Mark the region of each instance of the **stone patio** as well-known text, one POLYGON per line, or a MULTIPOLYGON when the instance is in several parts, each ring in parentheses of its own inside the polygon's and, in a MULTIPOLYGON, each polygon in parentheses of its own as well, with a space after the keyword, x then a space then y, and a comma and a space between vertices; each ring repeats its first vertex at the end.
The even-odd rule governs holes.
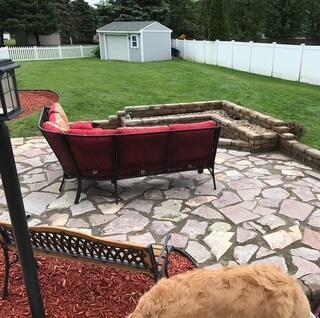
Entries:
MULTIPOLYGON (((171 243, 188 251, 203 267, 216 268, 222 266, 250 263, 274 263, 293 274, 303 282, 307 293, 314 299, 320 292, 320 173, 280 153, 253 154, 246 152, 222 149, 218 150, 216 165, 217 191, 213 189, 212 179, 209 173, 186 172, 150 177, 145 177, 119 181, 121 202, 116 206, 113 194, 113 187, 110 182, 87 182, 79 204, 74 206, 76 184, 73 180, 67 181, 64 192, 60 194, 58 190, 62 174, 61 167, 45 140, 41 138, 30 138, 26 139, 13 139, 14 148, 26 210, 30 214, 29 225, 48 225, 72 228, 80 228, 87 233, 119 240, 127 240, 145 244, 162 242, 167 234, 172 233, 171 243)), ((0 220, 9 220, 2 185, 0 189, 0 220)))

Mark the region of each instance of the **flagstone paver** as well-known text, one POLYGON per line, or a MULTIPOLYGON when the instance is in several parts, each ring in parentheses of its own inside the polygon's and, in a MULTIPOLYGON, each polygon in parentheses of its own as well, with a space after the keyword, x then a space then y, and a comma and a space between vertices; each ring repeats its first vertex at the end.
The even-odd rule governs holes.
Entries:
POLYGON ((258 246, 253 244, 248 244, 250 245, 240 246, 236 246, 234 250, 233 256, 236 261, 240 264, 247 264, 253 256, 256 251, 257 251, 259 247, 258 246))
POLYGON ((207 206, 208 205, 203 205, 199 207, 191 212, 192 214, 197 215, 202 218, 211 220, 216 219, 224 219, 224 218, 221 213, 220 214, 217 210, 207 206))
MULTIPOLYGON (((218 149, 215 171, 218 190, 214 190, 210 174, 206 170, 202 175, 194 171, 138 178, 119 181, 120 203, 116 205, 113 193, 114 187, 109 181, 85 182, 80 203, 74 206, 75 193, 77 185, 75 180, 67 180, 64 192, 60 194, 59 189, 62 173, 61 166, 43 138, 13 139, 14 148, 26 210, 31 216, 27 223, 31 226, 44 225, 65 226, 69 228, 80 228, 83 232, 121 241, 129 240, 146 244, 154 242, 162 243, 168 234, 172 235, 170 243, 180 248, 184 248, 204 267, 214 268, 229 265, 235 266, 244 263, 271 263, 279 265, 297 277, 314 292, 320 294, 320 173, 278 152, 254 154, 242 151, 218 149)), ((3 189, 0 180, 0 220, 9 220, 3 189)))
POLYGON ((160 236, 164 236, 165 235, 173 229, 175 228, 174 224, 172 222, 168 221, 153 221, 152 224, 151 228, 151 232, 152 232, 160 236))
POLYGON ((292 249, 291 251, 291 255, 301 257, 307 260, 313 261, 317 261, 320 257, 320 251, 304 247, 299 247, 301 248, 292 249))
POLYGON ((314 212, 313 212, 309 219, 308 224, 314 227, 319 227, 320 229, 320 209, 318 209, 314 212))
POLYGON ((191 239, 195 239, 200 235, 204 235, 208 226, 208 222, 206 221, 204 221, 200 222, 196 220, 190 219, 191 220, 187 220, 186 224, 184 226, 181 231, 182 234, 188 235, 191 239))
POLYGON ((238 227, 237 230, 236 235, 237 233, 237 242, 239 243, 243 243, 250 240, 255 238, 258 234, 256 231, 250 230, 245 229, 241 227, 238 227))
POLYGON ((268 234, 263 236, 264 240, 267 241, 267 242, 271 249, 282 249, 299 240, 301 240, 302 236, 302 235, 299 229, 299 226, 295 226, 291 227, 287 230, 289 231, 282 230, 268 234))
POLYGON ((284 200, 281 205, 279 213, 287 216, 293 218, 303 221, 307 218, 314 208, 311 204, 303 203, 293 199, 287 199, 289 200, 284 200))
POLYGON ((189 241, 186 250, 199 264, 201 264, 205 262, 211 257, 211 253, 202 245, 199 243, 195 241, 189 241))

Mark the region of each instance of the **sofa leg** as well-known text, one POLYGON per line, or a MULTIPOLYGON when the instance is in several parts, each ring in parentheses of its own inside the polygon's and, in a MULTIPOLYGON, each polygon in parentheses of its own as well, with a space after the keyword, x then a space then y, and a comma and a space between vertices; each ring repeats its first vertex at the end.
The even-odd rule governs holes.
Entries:
POLYGON ((62 192, 64 188, 66 178, 66 174, 63 174, 63 178, 61 184, 59 188, 59 192, 62 192))
POLYGON ((212 167, 212 169, 208 169, 211 175, 213 180, 214 190, 216 190, 217 189, 216 184, 214 170, 212 167))
POLYGON ((75 202, 75 204, 78 204, 80 201, 82 186, 82 181, 79 177, 78 179, 78 185, 76 197, 75 202))
POLYGON ((214 191, 215 190, 217 189, 216 184, 214 172, 212 175, 214 187, 214 191))
POLYGON ((112 180, 112 182, 114 185, 115 192, 116 204, 118 204, 119 200, 118 193, 118 189, 117 180, 112 180))
POLYGON ((10 262, 8 250, 4 243, 2 242, 0 242, 2 247, 5 259, 5 268, 3 288, 2 296, 2 300, 7 299, 9 295, 8 287, 9 281, 10 266, 10 262))

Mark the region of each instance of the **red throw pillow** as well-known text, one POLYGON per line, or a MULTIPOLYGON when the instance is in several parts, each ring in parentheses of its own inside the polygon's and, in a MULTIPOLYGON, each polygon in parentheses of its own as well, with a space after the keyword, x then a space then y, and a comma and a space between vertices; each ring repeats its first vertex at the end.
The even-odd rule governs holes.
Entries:
POLYGON ((53 132, 62 132, 62 131, 59 125, 56 124, 52 122, 51 122, 48 121, 43 123, 42 128, 46 129, 47 130, 53 132))
POLYGON ((92 129, 96 129, 98 128, 93 128, 93 123, 91 122, 80 121, 78 122, 77 122, 70 124, 70 128, 73 129, 85 129, 89 130, 92 129))
POLYGON ((106 129, 97 128, 93 129, 70 129, 69 134, 76 135, 95 136, 106 136, 113 135, 117 132, 113 129, 106 129))
POLYGON ((49 121, 58 125, 63 132, 65 132, 69 131, 70 127, 68 121, 68 119, 63 109, 60 104, 56 103, 53 103, 50 109, 49 117, 49 121))
POLYGON ((192 130, 206 128, 212 128, 217 126, 217 123, 214 121, 206 121, 204 122, 194 123, 178 124, 174 124, 170 125, 170 129, 173 130, 192 130))
POLYGON ((117 128, 117 134, 142 134, 149 133, 162 132, 166 132, 170 130, 171 129, 167 126, 153 126, 149 127, 145 126, 147 127, 125 127, 117 128))

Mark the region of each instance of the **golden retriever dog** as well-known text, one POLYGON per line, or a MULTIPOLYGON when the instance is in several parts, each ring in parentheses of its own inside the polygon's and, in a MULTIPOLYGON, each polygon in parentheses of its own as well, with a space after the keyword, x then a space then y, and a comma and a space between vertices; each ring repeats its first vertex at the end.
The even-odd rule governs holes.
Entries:
POLYGON ((286 274, 279 267, 263 265, 255 266, 241 266, 213 271, 209 270, 196 270, 181 274, 167 279, 163 279, 141 298, 135 310, 129 317, 134 318, 308 318, 312 317, 309 302, 298 282, 292 277, 286 274))

